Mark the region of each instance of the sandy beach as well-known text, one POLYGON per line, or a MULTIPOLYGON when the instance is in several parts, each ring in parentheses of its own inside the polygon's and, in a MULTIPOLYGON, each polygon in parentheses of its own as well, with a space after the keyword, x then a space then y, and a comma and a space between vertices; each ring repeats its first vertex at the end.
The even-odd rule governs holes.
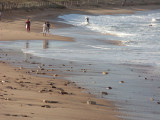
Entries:
MULTIPOLYGON (((49 73, 51 77, 50 78, 37 76, 36 71, 39 70, 43 71, 40 67, 39 69, 37 64, 37 70, 25 69, 20 67, 12 66, 6 61, 1 61, 0 64, 1 67, 0 72, 0 118, 3 120, 10 120, 8 119, 21 120, 25 119, 28 120, 51 120, 55 119, 62 120, 103 120, 107 119, 112 120, 121 120, 118 116, 122 115, 117 109, 114 104, 114 102, 102 99, 97 98, 94 96, 85 92, 86 90, 78 86, 73 82, 61 79, 57 79, 56 76, 59 75, 58 71, 50 71, 49 73), (93 102, 93 104, 87 104, 87 100, 88 101, 93 102)), ((110 14, 133 13, 138 10, 142 11, 160 8, 160 6, 137 6, 135 7, 127 7, 111 8, 97 9, 99 8, 91 9, 77 9, 73 10, 69 9, 64 10, 62 9, 48 9, 41 11, 42 10, 25 11, 21 10, 4 12, 2 18, 0 22, 0 41, 25 40, 51 40, 70 41, 74 41, 74 39, 70 37, 55 35, 49 35, 45 37, 42 34, 42 26, 45 21, 50 21, 51 19, 55 19, 55 22, 51 23, 53 29, 56 29, 70 26, 71 25, 57 23, 56 20, 57 16, 65 14, 74 13, 97 14, 110 14), (31 21, 31 31, 28 33, 25 28, 25 22, 28 17, 31 21)), ((0 57, 3 58, 8 55, 0 48, 0 57)), ((46 74, 48 72, 46 68, 42 74, 46 74)))

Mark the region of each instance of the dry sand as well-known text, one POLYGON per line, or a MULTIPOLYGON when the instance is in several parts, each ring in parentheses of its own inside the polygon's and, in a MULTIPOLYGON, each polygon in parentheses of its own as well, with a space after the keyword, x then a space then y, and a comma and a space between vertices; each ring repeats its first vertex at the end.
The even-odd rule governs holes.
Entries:
MULTIPOLYGON (((112 102, 100 99, 98 99, 91 95, 83 92, 81 92, 85 90, 77 87, 74 83, 63 80, 56 79, 50 78, 46 78, 38 77, 25 73, 19 69, 9 66, 6 62, 1 62, 0 65, 1 66, 0 73, 0 119, 5 120, 13 119, 14 120, 24 120, 22 119, 31 120, 29 119, 36 120, 90 120, 117 120, 121 119, 116 116, 120 114, 114 106, 112 102), (89 100, 96 101, 97 105, 88 105, 86 102, 89 100), (47 100, 54 103, 47 103, 42 100, 47 100)), ((72 41, 74 39, 63 36, 51 35, 44 38, 41 33, 42 29, 42 25, 44 21, 48 21, 51 19, 55 19, 59 14, 74 13, 99 14, 129 13, 133 13, 134 11, 139 9, 140 7, 135 8, 128 7, 124 8, 91 9, 87 10, 88 9, 74 10, 62 10, 50 9, 43 11, 38 10, 30 11, 10 11, 3 13, 2 20, 0 23, 0 40, 41 40, 45 39, 54 40, 61 40, 72 41), (32 23, 30 33, 26 32, 25 25, 26 18, 30 18, 32 23)), ((66 27, 69 25, 60 24, 56 23, 52 23, 54 26, 54 28, 62 27, 66 27)), ((156 7, 147 7, 140 10, 152 9, 156 7)))

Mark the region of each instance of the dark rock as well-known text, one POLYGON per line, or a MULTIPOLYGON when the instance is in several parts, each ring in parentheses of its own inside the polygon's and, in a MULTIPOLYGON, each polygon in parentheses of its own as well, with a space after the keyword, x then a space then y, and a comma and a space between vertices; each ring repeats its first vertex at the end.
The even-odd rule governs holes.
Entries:
POLYGON ((51 106, 47 105, 43 105, 40 107, 51 108, 51 106))
POLYGON ((159 100, 157 103, 158 104, 160 104, 159 100))
POLYGON ((106 92, 102 92, 102 95, 108 95, 108 93, 106 92))
POLYGON ((58 101, 45 100, 43 100, 43 102, 48 103, 58 103, 58 101))
POLYGON ((105 89, 112 89, 112 87, 108 87, 105 89))
POLYGON ((88 99, 87 104, 92 105, 96 105, 96 102, 94 101, 89 100, 88 99))

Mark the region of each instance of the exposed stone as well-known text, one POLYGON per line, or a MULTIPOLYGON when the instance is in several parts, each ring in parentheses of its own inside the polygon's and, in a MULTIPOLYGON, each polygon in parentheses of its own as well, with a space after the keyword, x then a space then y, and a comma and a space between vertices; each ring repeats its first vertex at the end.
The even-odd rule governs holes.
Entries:
POLYGON ((102 72, 103 75, 104 73, 104 75, 109 73, 107 72, 102 72))
POLYGON ((3 80, 0 82, 4 83, 7 82, 3 80))
POLYGON ((20 68, 19 66, 19 70, 22 70, 23 69, 22 65, 20 68))
POLYGON ((149 99, 152 101, 154 101, 154 99, 152 98, 149 99))
POLYGON ((6 100, 12 100, 9 98, 3 98, 6 100))
POLYGON ((59 75, 55 74, 52 76, 56 77, 59 75))
POLYGON ((157 104, 160 104, 160 102, 157 102, 157 104))
POLYGON ((47 91, 44 89, 43 89, 39 91, 40 93, 45 92, 47 91))
POLYGON ((102 95, 108 95, 108 93, 106 92, 102 92, 102 95))
POLYGON ((120 81, 119 83, 124 83, 124 81, 120 81))
POLYGON ((68 93, 64 91, 60 91, 59 90, 60 94, 65 95, 63 94, 68 94, 68 93))
POLYGON ((51 108, 51 106, 47 105, 43 105, 40 107, 51 108))
POLYGON ((105 89, 112 89, 112 87, 108 87, 105 89))
POLYGON ((50 83, 50 85, 54 85, 54 83, 50 83))
POLYGON ((49 92, 53 92, 53 90, 48 90, 49 92))
POLYGON ((96 102, 94 101, 89 100, 88 99, 87 104, 92 105, 96 105, 96 102))
POLYGON ((56 88, 56 87, 52 85, 52 88, 56 88))
POLYGON ((58 103, 58 101, 45 100, 43 100, 43 102, 48 103, 58 103))
POLYGON ((42 64, 42 66, 45 66, 45 64, 42 64))

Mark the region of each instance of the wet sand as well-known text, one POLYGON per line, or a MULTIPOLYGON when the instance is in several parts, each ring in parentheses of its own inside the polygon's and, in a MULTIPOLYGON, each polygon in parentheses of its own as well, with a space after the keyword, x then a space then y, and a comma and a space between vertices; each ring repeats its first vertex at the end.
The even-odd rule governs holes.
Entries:
MULTIPOLYGON (((31 120, 29 119, 38 120, 42 120, 47 119, 49 120, 54 119, 69 120, 73 119, 82 120, 86 119, 91 120, 109 119, 112 120, 119 120, 120 118, 116 117, 120 114, 115 107, 113 102, 104 100, 102 99, 98 99, 92 95, 84 92, 85 90, 80 87, 76 86, 75 83, 65 80, 61 79, 57 79, 58 73, 63 74, 63 70, 59 71, 53 70, 49 71, 51 77, 50 78, 37 76, 36 72, 40 71, 40 75, 45 75, 48 71, 41 68, 38 68, 39 64, 31 63, 31 65, 38 65, 36 70, 29 69, 25 69, 22 67, 14 67, 9 65, 5 60, 0 63, 1 67, 0 72, 0 107, 1 111, 0 114, 0 118, 6 120, 13 119, 20 120, 24 119, 31 120), (96 105, 88 105, 87 103, 88 99, 90 101, 96 101, 96 105)), ((54 40, 60 40, 73 41, 73 39, 68 37, 55 35, 43 37, 41 33, 42 29, 42 25, 44 21, 48 21, 51 19, 55 19, 58 15, 70 13, 80 13, 84 12, 90 14, 96 13, 97 14, 112 14, 117 13, 117 8, 114 10, 100 10, 102 9, 88 10, 85 9, 81 10, 66 10, 65 12, 62 10, 57 10, 53 16, 53 10, 43 11, 38 10, 26 12, 27 11, 19 11, 7 12, 3 14, 2 20, 0 23, 0 40, 6 41, 13 40, 39 40, 43 39, 54 40), (25 21, 29 17, 31 20, 32 24, 30 33, 26 32, 25 27, 25 21)), ((55 25, 57 22, 51 24, 53 24, 55 28, 63 27, 67 27, 69 25, 59 24, 55 25)), ((130 13, 135 11, 130 9, 130 8, 126 8, 128 12, 122 10, 121 13, 130 13)), ((0 58, 4 58, 9 54, 4 53, 2 49, 0 58)), ((60 65, 59 68, 63 66, 63 64, 60 65)), ((21 60, 22 64, 25 61, 21 60)), ((144 8, 140 10, 145 10, 144 8)), ((120 11, 119 7, 118 11, 120 11)))
MULTIPOLYGON (((15 65, 15 64, 20 67, 11 67, 7 62, 1 61, 0 66, 1 64, 0 75, 0 101, 1 101, 0 105, 1 107, 0 118, 5 120, 12 119, 20 120, 24 119, 31 120, 29 119, 38 120, 42 120, 46 119, 50 120, 54 118, 55 119, 67 120, 74 119, 80 120, 87 119, 91 120, 96 119, 103 119, 118 120, 120 119, 116 116, 120 114, 116 110, 116 109, 113 105, 113 103, 105 100, 96 98, 92 95, 85 92, 86 90, 78 86, 73 82, 61 79, 65 74, 62 72, 66 70, 58 71, 60 70, 54 69, 56 63, 56 67, 61 68, 63 65, 65 69, 65 65, 61 61, 55 62, 57 61, 52 62, 53 64, 45 64, 41 65, 40 62, 30 62, 33 61, 38 61, 39 58, 29 56, 27 61, 22 58, 18 59, 18 61, 14 62, 9 62, 15 65), (23 65, 30 67, 29 69, 24 69, 23 65), (87 104, 87 101, 93 101, 93 104, 87 104), (52 69, 46 69, 48 68, 54 68, 52 69)), ((20 53, 12 52, 6 53, 8 52, 1 51, 1 57, 8 56, 3 59, 8 59, 14 55, 15 57, 20 56, 20 53)))

